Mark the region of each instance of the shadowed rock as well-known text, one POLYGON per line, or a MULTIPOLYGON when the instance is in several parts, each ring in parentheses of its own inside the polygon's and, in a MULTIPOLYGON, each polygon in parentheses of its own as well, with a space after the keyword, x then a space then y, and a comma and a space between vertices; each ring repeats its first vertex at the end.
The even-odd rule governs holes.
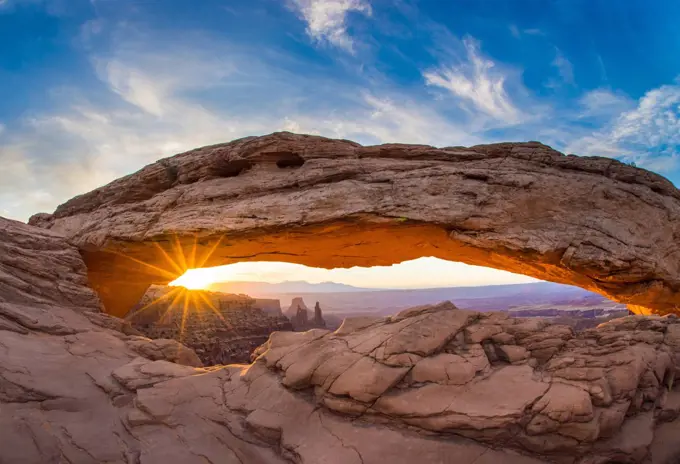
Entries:
POLYGON ((314 308, 314 312, 313 325, 316 327, 320 328, 324 328, 327 326, 326 325, 319 302, 317 301, 314 308))

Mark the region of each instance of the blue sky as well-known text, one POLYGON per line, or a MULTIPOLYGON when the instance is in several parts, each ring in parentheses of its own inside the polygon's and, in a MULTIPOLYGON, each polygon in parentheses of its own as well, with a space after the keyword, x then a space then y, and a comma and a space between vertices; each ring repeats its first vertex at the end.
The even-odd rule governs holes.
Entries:
POLYGON ((116 1, 108 0, 0 0, 0 162, 3 172, 0 188, 0 214, 24 220, 37 211, 50 211, 61 202, 168 155, 202 145, 285 129, 353 139, 366 144, 393 141, 447 145, 461 145, 510 140, 539 140, 565 152, 616 157, 661 173, 677 184, 680 180, 679 146, 680 58, 679 1, 506 0, 287 0, 116 1))
POLYGON ((396 141, 437 145, 465 145, 502 141, 539 140, 567 153, 615 157, 661 173, 680 186, 680 27, 680 2, 655 0, 207 0, 0 0, 0 215, 25 221, 33 212, 50 211, 65 200, 134 171, 159 158, 199 146, 282 129, 352 139, 367 144, 396 141))

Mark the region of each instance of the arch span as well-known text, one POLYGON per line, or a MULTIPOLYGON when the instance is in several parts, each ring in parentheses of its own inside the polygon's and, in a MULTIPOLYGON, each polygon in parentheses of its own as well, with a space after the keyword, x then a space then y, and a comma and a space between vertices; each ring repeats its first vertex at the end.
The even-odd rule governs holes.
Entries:
POLYGON ((606 158, 566 156, 538 142, 438 148, 420 145, 391 144, 365 147, 350 141, 287 133, 276 133, 198 149, 158 161, 133 174, 66 202, 52 214, 36 214, 29 223, 64 233, 82 250, 93 287, 98 291, 109 314, 125 315, 151 283, 168 283, 189 268, 213 266, 248 260, 286 261, 325 268, 392 264, 426 255, 521 273, 545 280, 580 286, 627 304, 638 313, 680 313, 680 192, 665 177, 606 158))

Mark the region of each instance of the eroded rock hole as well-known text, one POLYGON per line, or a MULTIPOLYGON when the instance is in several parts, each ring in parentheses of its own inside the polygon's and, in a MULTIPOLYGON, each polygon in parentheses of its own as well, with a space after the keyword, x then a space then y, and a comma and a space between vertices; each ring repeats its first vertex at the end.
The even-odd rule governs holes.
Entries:
POLYGON ((253 164, 250 160, 239 159, 237 160, 222 160, 213 166, 212 173, 214 176, 227 178, 230 177, 234 177, 239 175, 253 166, 253 164))
POLYGON ((306 161, 299 155, 295 153, 283 153, 279 155, 279 159, 276 162, 277 167, 282 168, 294 168, 301 167, 306 161))

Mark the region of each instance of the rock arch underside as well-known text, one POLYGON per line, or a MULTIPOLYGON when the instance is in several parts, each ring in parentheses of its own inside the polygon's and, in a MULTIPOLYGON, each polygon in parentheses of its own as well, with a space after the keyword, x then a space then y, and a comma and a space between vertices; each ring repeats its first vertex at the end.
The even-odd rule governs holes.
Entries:
POLYGON ((675 378, 680 366, 679 276, 680 194, 665 178, 609 159, 565 156, 537 142, 442 148, 396 144, 366 147, 348 141, 282 133, 206 147, 163 160, 58 207, 54 214, 36 214, 28 225, 0 218, 0 463, 359 463, 537 464, 542 463, 676 463, 680 457, 680 393, 675 378), (337 331, 276 332, 253 353, 253 364, 203 367, 194 352, 175 341, 146 339, 121 318, 152 283, 167 283, 190 268, 248 260, 290 261, 320 267, 390 264, 422 256, 432 256, 518 272, 548 280, 581 286, 627 304, 640 315, 624 317, 576 334, 565 325, 459 309, 451 302, 409 309, 385 318, 349 318, 337 331))

